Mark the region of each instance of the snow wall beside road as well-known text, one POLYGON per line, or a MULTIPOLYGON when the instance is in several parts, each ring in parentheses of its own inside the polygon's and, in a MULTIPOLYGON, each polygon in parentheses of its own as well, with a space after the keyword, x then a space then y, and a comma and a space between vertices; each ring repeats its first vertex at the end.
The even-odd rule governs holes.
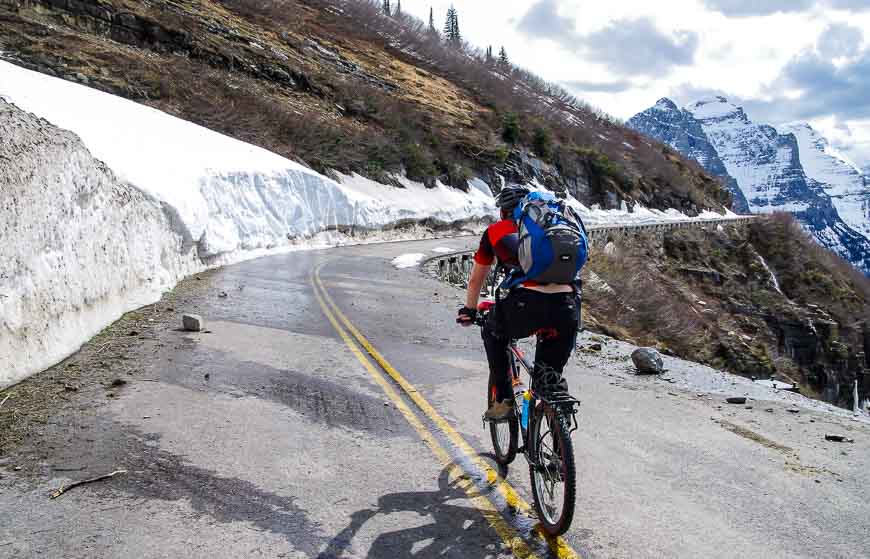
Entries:
POLYGON ((131 101, 0 61, 0 278, 0 389, 64 359, 123 313, 155 301, 183 277, 203 269, 279 251, 328 246, 348 241, 334 230, 350 226, 376 230, 400 221, 433 218, 446 222, 488 217, 495 213, 492 195, 478 188, 464 193, 440 184, 432 190, 406 180, 402 189, 378 184, 358 176, 343 177, 341 184, 287 159, 131 101))
POLYGON ((124 312, 153 301, 181 277, 201 267, 194 250, 182 251, 183 236, 159 201, 118 179, 106 166, 95 160, 77 137, 0 100, 0 306, 0 388, 60 361, 124 312))

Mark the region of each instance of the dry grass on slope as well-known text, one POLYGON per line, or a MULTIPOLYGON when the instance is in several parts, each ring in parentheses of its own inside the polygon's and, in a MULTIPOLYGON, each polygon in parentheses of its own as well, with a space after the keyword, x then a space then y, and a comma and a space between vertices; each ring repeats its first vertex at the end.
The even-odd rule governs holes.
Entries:
POLYGON ((585 202, 611 205, 628 198, 658 208, 676 207, 689 212, 718 206, 728 198, 717 182, 664 147, 627 129, 531 73, 513 66, 495 67, 484 62, 480 51, 470 46, 448 47, 421 22, 410 17, 387 18, 381 14, 380 3, 372 0, 202 0, 135 2, 128 0, 59 3, 47 0, 19 0, 0 4, 0 49, 22 64, 127 97, 304 162, 319 170, 355 171, 386 182, 391 173, 405 172, 413 179, 431 182, 436 178, 465 189, 470 175, 527 179, 540 165, 524 166, 524 156, 534 153, 551 172, 542 182, 558 190, 569 190, 585 202), (517 125, 516 138, 505 141, 506 122, 513 117, 517 125))

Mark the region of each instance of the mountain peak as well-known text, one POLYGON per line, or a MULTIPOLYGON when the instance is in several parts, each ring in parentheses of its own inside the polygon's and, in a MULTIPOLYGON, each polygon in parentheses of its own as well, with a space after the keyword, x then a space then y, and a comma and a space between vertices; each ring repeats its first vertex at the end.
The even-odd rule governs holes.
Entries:
POLYGON ((668 98, 664 97, 656 101, 655 108, 660 110, 675 111, 679 110, 675 102, 668 98))
POLYGON ((741 120, 747 121, 748 120, 742 108, 732 103, 724 96, 718 95, 709 97, 702 98, 688 106, 688 110, 697 118, 701 120, 710 119, 719 119, 733 116, 741 120))
POLYGON ((805 121, 794 121, 782 125, 781 128, 785 131, 805 131, 817 136, 821 135, 807 122, 805 121))

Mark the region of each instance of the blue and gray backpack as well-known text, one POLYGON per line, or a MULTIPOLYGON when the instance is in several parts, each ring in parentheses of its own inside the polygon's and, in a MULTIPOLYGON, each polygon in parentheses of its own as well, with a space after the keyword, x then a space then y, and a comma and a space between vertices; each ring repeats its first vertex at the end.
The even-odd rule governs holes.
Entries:
POLYGON ((514 274, 508 278, 504 286, 510 288, 529 280, 544 284, 569 284, 574 282, 588 257, 588 236, 581 219, 571 207, 563 200, 559 200, 550 192, 535 191, 527 195, 515 209, 513 215, 518 227, 518 258, 523 274, 514 274))

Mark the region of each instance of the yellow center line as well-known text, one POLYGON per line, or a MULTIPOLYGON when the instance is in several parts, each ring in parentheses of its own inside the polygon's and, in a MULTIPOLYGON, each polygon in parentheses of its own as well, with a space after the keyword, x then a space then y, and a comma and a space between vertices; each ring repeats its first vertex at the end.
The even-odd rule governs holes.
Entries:
POLYGON ((327 318, 351 351, 415 430, 443 466, 448 468, 448 479, 457 480, 457 485, 465 491, 475 508, 479 510, 489 524, 510 548, 516 556, 525 559, 538 559, 537 555, 530 550, 528 545, 514 528, 509 525, 491 501, 479 493, 475 485, 454 462, 448 453, 427 429, 383 375, 362 352, 339 323, 323 298, 328 296, 321 284, 322 296, 312 274, 311 281, 315 297, 327 318))
MULTIPOLYGON (((456 430, 420 393, 412 384, 408 382, 360 332, 340 310, 326 289, 320 277, 321 263, 313 273, 313 282, 320 290, 329 307, 340 320, 342 324, 353 336, 356 340, 415 404, 472 463, 485 473, 489 484, 495 486, 509 507, 518 512, 528 515, 532 508, 506 480, 502 479, 495 470, 479 457, 478 453, 456 430)), ((558 559, 577 559, 581 556, 561 537, 550 537, 540 530, 535 530, 535 534, 543 540, 558 559)))

